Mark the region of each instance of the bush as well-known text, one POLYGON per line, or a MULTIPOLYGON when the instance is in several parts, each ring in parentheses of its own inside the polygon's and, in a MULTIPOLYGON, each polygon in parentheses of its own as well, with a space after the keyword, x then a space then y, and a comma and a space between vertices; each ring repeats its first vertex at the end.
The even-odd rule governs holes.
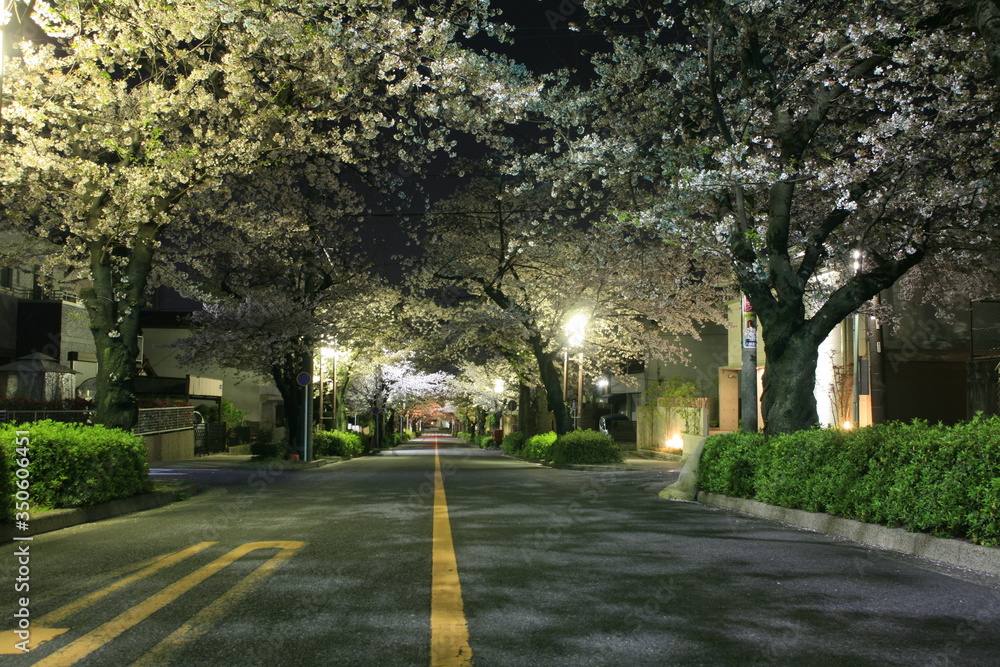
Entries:
POLYGON ((701 490, 735 497, 748 498, 754 497, 754 484, 759 460, 765 441, 763 434, 755 432, 736 431, 707 438, 699 465, 698 483, 701 490))
POLYGON ((333 430, 316 430, 313 437, 314 452, 317 457, 324 456, 352 457, 361 455, 364 451, 361 437, 354 432, 333 430))
POLYGON ((588 429, 569 432, 558 438, 552 446, 551 458, 553 463, 562 464, 598 464, 617 463, 623 460, 621 449, 615 444, 609 435, 588 429))
POLYGON ((14 474, 16 470, 14 463, 15 457, 15 441, 11 433, 4 428, 0 434, 0 522, 8 521, 14 518, 14 503, 15 499, 13 495, 16 491, 14 474))
POLYGON ((851 431, 813 429, 766 439, 758 433, 732 433, 708 438, 700 464, 699 486, 706 491, 747 498, 791 508, 825 512, 859 520, 890 525, 944 537, 963 537, 988 546, 1000 545, 1000 417, 980 418, 951 427, 916 421, 911 424, 890 423, 851 431))
POLYGON ((477 436, 478 446, 483 449, 487 449, 493 447, 494 443, 492 435, 480 435, 482 436, 477 436))
POLYGON ((521 456, 525 443, 525 439, 523 431, 515 431, 504 436, 501 445, 501 449, 503 453, 512 456, 521 456))
POLYGON ((220 417, 220 405, 213 403, 201 404, 196 407, 195 411, 199 412, 204 418, 207 423, 224 423, 228 431, 243 425, 245 414, 243 410, 236 408, 234 404, 225 397, 221 397, 220 401, 221 405, 221 420, 220 417))
POLYGON ((547 461, 551 460, 551 456, 552 448, 557 438, 556 432, 549 432, 544 434, 538 434, 528 438, 522 450, 521 455, 526 458, 534 460, 547 461))
POLYGON ((125 498, 149 490, 147 453, 142 437, 116 429, 46 420, 17 426, 9 424, 0 426, 0 440, 3 440, 6 511, 10 511, 9 499, 14 469, 16 430, 27 431, 31 506, 33 510, 49 508, 85 507, 120 498, 125 498))
POLYGON ((264 440, 259 440, 251 443, 250 450, 255 460, 279 459, 284 457, 286 453, 286 446, 282 443, 275 442, 264 440))

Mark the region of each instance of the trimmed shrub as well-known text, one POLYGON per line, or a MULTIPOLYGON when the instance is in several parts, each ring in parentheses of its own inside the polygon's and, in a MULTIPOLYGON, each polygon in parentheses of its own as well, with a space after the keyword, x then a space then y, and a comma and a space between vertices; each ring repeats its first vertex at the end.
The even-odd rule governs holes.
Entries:
POLYGON ((545 461, 551 460, 551 456, 552 448, 557 438, 555 431, 542 434, 538 434, 528 438, 522 450, 521 455, 526 458, 534 460, 545 461))
POLYGON ((762 433, 737 431, 707 438, 699 465, 698 483, 701 490, 735 497, 748 498, 754 497, 754 481, 765 439, 762 433))
POLYGON ((698 485, 704 490, 809 511, 820 511, 868 522, 885 524, 944 537, 962 537, 990 547, 1000 545, 1000 417, 979 418, 951 427, 916 421, 910 424, 892 423, 848 431, 814 429, 766 439, 758 433, 732 433, 708 438, 700 464, 698 485))
POLYGON ((483 449, 487 449, 493 447, 493 440, 492 435, 480 435, 482 436, 477 436, 478 446, 483 449))
POLYGON ((562 464, 598 464, 617 463, 623 460, 621 449, 615 444, 609 435, 588 429, 569 432, 558 438, 552 446, 551 458, 553 463, 562 464))
POLYGON ((16 470, 15 459, 15 443, 14 434, 3 428, 0 432, 0 521, 8 521, 14 518, 15 499, 13 495, 16 491, 14 474, 16 470))
POLYGON ((504 436, 501 445, 501 449, 503 453, 512 456, 517 456, 521 455, 525 442, 524 432, 520 431, 515 431, 504 436))
POLYGON ((330 456, 349 457, 358 456, 363 453, 363 445, 361 437, 355 432, 334 430, 316 430, 313 437, 315 456, 330 456))
MULTIPOLYGON (((116 499, 129 497, 149 490, 147 453, 142 437, 117 429, 45 420, 18 426, 7 424, 0 426, 0 437, 4 442, 6 488, 10 487, 13 470, 15 431, 28 431, 31 509, 85 507, 116 499)), ((11 498, 8 491, 4 497, 11 498)))

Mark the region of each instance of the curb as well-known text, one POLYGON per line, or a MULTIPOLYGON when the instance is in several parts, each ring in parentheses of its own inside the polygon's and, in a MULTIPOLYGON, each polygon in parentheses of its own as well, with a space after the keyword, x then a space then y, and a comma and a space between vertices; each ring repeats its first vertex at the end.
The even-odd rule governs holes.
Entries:
POLYGON ((1000 547, 986 547, 957 539, 941 538, 927 534, 910 532, 900 528, 891 528, 830 515, 780 507, 766 504, 756 501, 703 492, 697 494, 698 502, 789 524, 809 530, 845 538, 871 546, 912 555, 995 576, 1000 576, 1000 547))
POLYGON ((14 537, 30 537, 61 529, 167 505, 188 496, 196 495, 198 491, 197 485, 189 484, 174 489, 149 492, 126 498, 114 500, 84 508, 60 509, 29 515, 29 531, 16 531, 14 525, 7 523, 0 525, 0 543, 14 542, 14 537))

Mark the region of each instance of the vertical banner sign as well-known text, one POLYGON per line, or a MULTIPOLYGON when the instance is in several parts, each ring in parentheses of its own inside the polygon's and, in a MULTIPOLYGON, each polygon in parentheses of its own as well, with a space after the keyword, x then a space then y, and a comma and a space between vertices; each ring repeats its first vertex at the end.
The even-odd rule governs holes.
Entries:
POLYGON ((742 347, 746 349, 757 349, 757 323, 753 308, 746 296, 742 296, 742 347))

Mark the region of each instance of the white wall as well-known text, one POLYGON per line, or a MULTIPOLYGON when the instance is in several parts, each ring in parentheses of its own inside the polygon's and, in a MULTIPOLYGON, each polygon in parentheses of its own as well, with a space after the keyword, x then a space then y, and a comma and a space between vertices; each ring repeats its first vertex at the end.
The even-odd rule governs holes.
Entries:
POLYGON ((223 383, 223 396, 244 412, 246 421, 261 421, 260 387, 262 383, 261 379, 237 373, 235 369, 216 367, 197 370, 182 366, 177 358, 178 350, 162 346, 188 336, 189 332, 184 329, 162 328, 164 329, 144 328, 144 355, 149 361, 159 376, 167 377, 184 377, 188 375, 196 375, 221 379, 223 383))

